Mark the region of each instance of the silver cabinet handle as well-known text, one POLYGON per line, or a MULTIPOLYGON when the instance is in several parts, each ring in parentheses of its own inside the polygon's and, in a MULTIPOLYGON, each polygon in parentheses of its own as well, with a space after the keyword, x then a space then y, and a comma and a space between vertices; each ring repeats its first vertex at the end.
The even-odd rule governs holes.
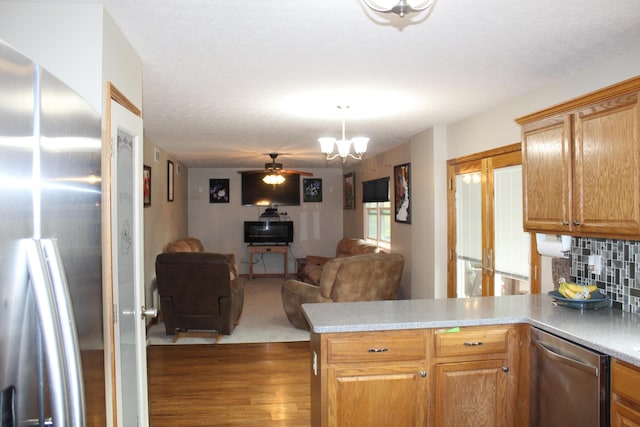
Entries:
POLYGON ((472 342, 468 341, 463 343, 464 346, 473 347, 480 346, 484 344, 484 343, 480 341, 478 341, 472 342))
POLYGON ((369 348, 367 351, 370 353, 380 353, 387 352, 390 350, 387 348, 369 348))
POLYGON ((509 371, 509 367, 507 366, 503 366, 502 369, 503 372, 508 373, 509 371))
POLYGON ((568 226, 570 224, 568 220, 564 220, 562 223, 563 226, 568 226))
POLYGON ((426 371, 422 370, 424 371, 420 371, 419 373, 422 378, 425 378, 427 375, 426 371))
POLYGON ((581 225, 580 221, 576 220, 573 221, 574 226, 579 226, 581 225))

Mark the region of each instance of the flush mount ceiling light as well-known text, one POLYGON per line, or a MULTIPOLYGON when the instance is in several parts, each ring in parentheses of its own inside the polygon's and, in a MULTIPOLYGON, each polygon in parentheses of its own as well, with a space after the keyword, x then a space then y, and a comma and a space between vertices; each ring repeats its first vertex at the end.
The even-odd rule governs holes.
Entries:
POLYGON ((336 141, 336 138, 328 137, 323 137, 318 139, 321 146, 321 152, 326 155, 328 161, 332 160, 339 156, 344 164, 348 157, 358 160, 362 160, 362 155, 366 152, 369 139, 368 137, 355 137, 351 139, 346 139, 345 132, 345 120, 344 116, 349 106, 337 106, 343 112, 342 123, 342 139, 336 141), (350 153, 352 142, 355 154, 350 153), (333 154, 334 145, 337 146, 337 153, 333 154))
POLYGON ((378 3, 390 3, 389 1, 381 0, 376 1, 366 0, 360 0, 363 4, 372 10, 379 13, 391 13, 403 17, 407 14, 421 12, 430 9, 435 2, 435 0, 419 1, 412 1, 413 5, 407 0, 399 0, 397 4, 385 7, 378 3))

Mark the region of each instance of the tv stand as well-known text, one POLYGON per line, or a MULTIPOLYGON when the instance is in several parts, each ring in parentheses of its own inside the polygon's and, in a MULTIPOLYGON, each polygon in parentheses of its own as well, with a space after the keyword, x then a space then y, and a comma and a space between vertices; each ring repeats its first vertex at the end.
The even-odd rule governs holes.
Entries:
MULTIPOLYGON (((288 277, 288 256, 289 244, 251 244, 248 246, 250 258, 249 260, 250 266, 249 278, 252 279, 254 275, 253 272, 253 255, 256 253, 262 254, 269 253, 279 253, 283 255, 284 259, 284 275, 285 281, 288 277)), ((261 274, 260 276, 266 277, 269 276, 281 276, 278 274, 261 274)))

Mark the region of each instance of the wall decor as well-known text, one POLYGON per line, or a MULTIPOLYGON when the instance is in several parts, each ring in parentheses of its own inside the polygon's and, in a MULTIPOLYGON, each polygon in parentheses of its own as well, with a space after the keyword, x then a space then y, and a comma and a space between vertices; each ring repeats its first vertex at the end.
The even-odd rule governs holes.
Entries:
POLYGON ((174 165, 173 161, 169 160, 167 162, 167 180, 168 184, 167 191, 167 199, 170 203, 174 201, 174 165))
POLYGON ((355 209, 355 197, 356 199, 355 190, 355 173, 352 172, 347 174, 343 175, 343 209, 355 209))
POLYGON ((229 179, 209 179, 209 203, 229 203, 229 179))
POLYGON ((410 168, 410 163, 394 166, 394 196, 395 222, 411 224, 411 216, 410 189, 411 185, 410 168))
POLYGON ((322 179, 316 178, 303 178, 303 202, 322 202, 322 179))
POLYGON ((143 169, 143 204, 145 208, 151 206, 151 167, 144 164, 143 169))

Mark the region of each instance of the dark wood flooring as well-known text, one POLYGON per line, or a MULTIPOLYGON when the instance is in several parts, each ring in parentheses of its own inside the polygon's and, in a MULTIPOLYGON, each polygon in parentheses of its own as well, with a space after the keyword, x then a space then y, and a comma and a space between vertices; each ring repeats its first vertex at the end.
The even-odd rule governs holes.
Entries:
POLYGON ((310 347, 308 342, 287 343, 151 346, 147 348, 149 403, 150 418, 152 427, 209 426, 278 427, 309 427, 310 420, 310 347))

